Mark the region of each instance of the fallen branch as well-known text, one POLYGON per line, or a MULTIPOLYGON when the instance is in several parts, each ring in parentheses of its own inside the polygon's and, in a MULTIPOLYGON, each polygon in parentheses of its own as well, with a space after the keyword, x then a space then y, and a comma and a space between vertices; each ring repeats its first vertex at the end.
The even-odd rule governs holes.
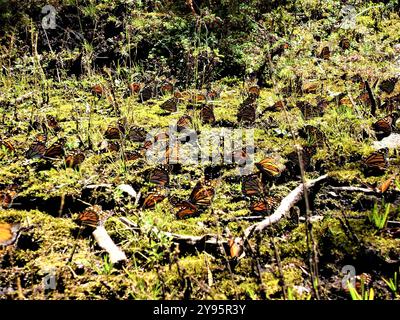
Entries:
POLYGON ((113 265, 119 262, 127 260, 127 258, 125 254, 112 240, 106 230, 103 226, 99 226, 92 233, 99 246, 105 250, 106 250, 109 255, 110 261, 113 265))
MULTIPOLYGON (((212 247, 215 249, 228 244, 227 240, 217 235, 213 234, 206 234, 202 236, 197 236, 183 235, 159 230, 157 227, 153 226, 150 231, 157 235, 161 234, 171 239, 174 243, 178 244, 180 249, 184 250, 188 247, 196 248, 197 250, 202 251, 206 248, 212 247)), ((131 221, 125 217, 121 217, 120 221, 129 228, 129 229, 138 233, 142 233, 143 231, 137 224, 131 221)))
POLYGON ((372 189, 368 188, 364 188, 351 186, 343 186, 339 187, 330 187, 329 189, 336 191, 340 191, 355 192, 369 193, 372 194, 380 193, 379 191, 372 189))
MULTIPOLYGON (((302 198, 304 191, 303 184, 301 184, 293 190, 284 198, 279 206, 272 215, 269 216, 260 222, 252 225, 245 230, 244 234, 244 238, 248 239, 252 234, 261 232, 269 226, 279 221, 286 215, 289 213, 291 208, 302 198)), ((316 179, 308 181, 305 185, 308 190, 316 184, 328 178, 328 174, 321 176, 316 179)))

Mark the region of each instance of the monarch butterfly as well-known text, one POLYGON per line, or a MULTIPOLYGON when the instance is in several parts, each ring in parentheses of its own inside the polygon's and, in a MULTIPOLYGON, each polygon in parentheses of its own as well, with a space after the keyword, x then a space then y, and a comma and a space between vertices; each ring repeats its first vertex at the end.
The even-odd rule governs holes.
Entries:
POLYGON ((149 100, 153 97, 154 93, 154 89, 152 86, 148 85, 147 85, 139 91, 139 102, 145 102, 149 100))
POLYGON ((386 146, 386 148, 382 148, 377 151, 374 152, 367 157, 363 162, 366 167, 367 171, 380 172, 381 172, 385 171, 389 164, 388 161, 388 154, 389 150, 386 146))
POLYGON ((327 60, 330 58, 330 50, 328 46, 324 47, 323 47, 319 55, 319 59, 320 58, 327 60))
POLYGON ((244 195, 249 196, 258 196, 263 194, 263 187, 260 179, 258 174, 252 174, 250 175, 244 176, 242 179, 242 191, 244 195))
POLYGON ((203 124, 211 124, 215 123, 215 117, 213 107, 212 105, 203 105, 200 111, 200 117, 201 119, 203 124))
POLYGON ((209 92, 208 90, 206 96, 207 100, 214 100, 218 98, 219 98, 220 94, 220 92, 215 90, 210 90, 209 92))
POLYGON ((172 113, 177 111, 177 107, 179 99, 174 97, 173 97, 163 102, 160 106, 160 108, 168 112, 172 113))
POLYGON ((258 98, 260 94, 260 90, 259 86, 255 85, 253 86, 251 86, 248 90, 248 95, 253 98, 258 98))
POLYGON ((13 244, 17 239, 19 232, 21 228, 19 224, 14 224, 0 222, 0 246, 8 246, 13 244))
POLYGON ((47 135, 45 134, 38 134, 37 136, 36 134, 35 141, 37 142, 46 143, 47 141, 47 135))
POLYGON ((275 207, 276 202, 272 197, 268 197, 267 199, 259 201, 252 202, 250 205, 249 209, 255 214, 268 214, 272 212, 274 205, 275 207))
POLYGON ((383 182, 382 183, 382 184, 377 187, 379 188, 377 188, 380 193, 385 193, 389 188, 396 176, 396 174, 392 176, 388 179, 383 182))
POLYGON ((169 184, 169 173, 165 166, 160 166, 162 167, 156 168, 151 172, 149 180, 150 182, 158 185, 159 186, 163 187, 169 184))
POLYGON ((165 198, 166 197, 159 192, 152 192, 154 193, 150 193, 145 199, 143 204, 143 208, 146 209, 152 208, 158 203, 162 202, 165 198))
POLYGON ((3 148, 7 150, 8 152, 13 153, 15 152, 15 148, 11 142, 4 140, 0 140, 0 149, 3 148))
POLYGON ((256 108, 255 104, 251 103, 250 104, 244 103, 239 107, 239 109, 237 114, 237 118, 238 122, 243 123, 247 123, 252 124, 255 122, 256 118, 256 108))
POLYGON ((230 258, 234 259, 235 258, 239 258, 243 256, 244 252, 244 243, 242 238, 235 238, 231 237, 228 239, 229 253, 230 258))
POLYGON ((135 151, 129 151, 125 152, 125 161, 132 161, 136 160, 140 158, 142 158, 142 154, 140 152, 133 150, 135 151))
POLYGON ((119 151, 120 147, 120 145, 119 143, 115 141, 111 141, 103 140, 99 145, 99 151, 100 153, 107 152, 115 152, 119 151))
POLYGON ((61 139, 55 143, 45 150, 43 156, 47 158, 58 158, 63 156, 64 154, 64 143, 65 143, 64 139, 61 139))
POLYGON ((376 133, 382 138, 390 135, 395 126, 395 124, 398 118, 399 118, 399 114, 395 113, 390 114, 385 117, 380 119, 373 124, 373 128, 376 133))
POLYGON ((177 210, 176 217, 177 215, 177 218, 181 219, 195 215, 198 211, 198 207, 190 202, 188 201, 184 201, 182 202, 175 205, 175 206, 177 210))
POLYGON ((395 87, 398 80, 398 78, 394 77, 391 78, 386 80, 385 80, 380 83, 379 88, 386 93, 389 94, 393 92, 395 87))
POLYGON ((46 148, 45 143, 44 143, 40 141, 35 141, 26 152, 24 156, 28 159, 41 158, 44 154, 46 150, 46 148))
MULTIPOLYGON (((143 148, 146 150, 148 150, 153 147, 152 146, 157 144, 159 143, 164 144, 168 142, 169 140, 169 136, 168 132, 161 132, 154 136, 155 137, 151 140, 145 140, 144 143, 143 148)), ((168 145, 166 148, 167 148, 168 151, 168 145)))
POLYGON ((56 132, 61 130, 61 128, 57 120, 54 116, 50 115, 46 115, 45 123, 43 125, 43 129, 45 130, 49 129, 56 132))
POLYGON ((184 98, 184 95, 179 91, 175 91, 173 95, 175 98, 182 99, 184 98))
POLYGON ((191 127, 192 123, 192 117, 188 115, 184 115, 180 117, 177 122, 177 131, 179 132, 185 129, 189 129, 191 127))
POLYGON ((284 102, 281 100, 280 100, 276 102, 272 106, 268 108, 268 110, 278 112, 276 111, 280 111, 284 109, 284 102))
POLYGON ((279 175, 281 172, 281 171, 278 165, 275 160, 275 159, 267 157, 260 161, 255 164, 257 168, 258 168, 260 172, 270 177, 274 177, 279 175))
POLYGON ((130 128, 128 134, 128 139, 132 142, 141 142, 145 141, 147 133, 145 129, 144 129, 140 127, 134 126, 130 128))
POLYGON ((350 48, 350 42, 348 38, 342 38, 339 43, 340 48, 343 48, 341 49, 346 50, 350 48))
POLYGON ((3 209, 7 209, 11 207, 15 198, 17 197, 17 192, 14 190, 10 190, 12 189, 1 192, 0 191, 0 196, 1 206, 3 209))
POLYGON ((100 97, 105 93, 105 89, 104 86, 100 85, 101 84, 97 84, 93 86, 92 86, 91 90, 92 94, 93 94, 100 97))
POLYGON ((85 155, 81 152, 80 153, 79 151, 69 155, 65 158, 65 163, 67 168, 73 168, 73 169, 79 166, 85 159, 85 155))
POLYGON ((162 94, 164 95, 168 93, 172 93, 174 91, 174 87, 172 83, 168 82, 164 82, 161 86, 161 88, 160 89, 162 94))
POLYGON ((135 83, 131 83, 128 85, 129 91, 130 89, 131 94, 135 94, 139 93, 141 87, 140 83, 134 82, 135 83))
POLYGON ((207 99, 206 95, 202 94, 196 94, 192 96, 189 100, 189 102, 194 103, 201 103, 207 101, 207 99))
POLYGON ((81 225, 95 228, 99 225, 100 221, 100 214, 102 211, 102 207, 98 205, 94 205, 90 207, 85 209, 84 211, 79 214, 77 220, 81 225))
POLYGON ((358 96, 357 99, 362 103, 365 105, 371 105, 371 101, 370 96, 368 92, 364 92, 358 96))
POLYGON ((197 206, 210 206, 215 193, 214 187, 212 186, 210 181, 208 180, 204 180, 206 181, 198 181, 193 190, 189 198, 189 201, 193 204, 197 206))
POLYGON ((104 137, 111 140, 121 139, 123 134, 125 133, 125 123, 123 123, 127 120, 121 119, 118 122, 117 127, 109 126, 105 132, 104 137))

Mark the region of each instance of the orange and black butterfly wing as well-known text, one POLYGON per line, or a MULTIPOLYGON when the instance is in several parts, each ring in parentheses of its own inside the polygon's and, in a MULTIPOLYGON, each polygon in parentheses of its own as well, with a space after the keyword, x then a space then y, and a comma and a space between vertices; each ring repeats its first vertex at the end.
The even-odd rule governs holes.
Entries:
POLYGON ((46 147, 44 143, 36 141, 36 142, 33 143, 27 151, 25 155, 26 159, 42 158, 46 150, 46 147))
POLYGON ((133 151, 129 151, 125 152, 125 160, 128 161, 133 161, 143 157, 143 156, 139 151, 135 151, 135 150, 133 151))
POLYGON ((140 89, 140 83, 134 82, 135 83, 131 83, 128 85, 129 91, 130 89, 131 94, 135 94, 139 93, 140 89))
POLYGON ((212 105, 203 105, 200 111, 200 117, 202 121, 203 124, 213 124, 215 121, 215 117, 213 107, 212 105))
POLYGON ((96 206, 95 206, 88 208, 79 214, 78 219, 77 219, 80 224, 84 226, 89 226, 95 228, 99 225, 100 219, 99 215, 100 211, 96 206))
POLYGON ((104 137, 107 139, 114 140, 122 138, 121 137, 121 132, 120 128, 116 127, 109 126, 106 131, 105 130, 104 137))
POLYGON ((251 203, 249 209, 255 214, 270 214, 276 205, 276 202, 274 198, 270 197, 266 198, 268 199, 256 201, 251 203))
POLYGON ((263 194, 263 189, 261 181, 259 178, 258 174, 251 174, 253 175, 248 175, 243 177, 242 182, 242 191, 244 195, 249 196, 259 196, 263 194))
POLYGON ((0 224, 0 246, 8 246, 13 244, 16 240, 17 239, 20 228, 19 224, 1 223, 0 224))
POLYGON ((150 85, 147 85, 139 91, 139 102, 144 102, 150 100, 154 95, 154 87, 150 85))
POLYGON ((394 77, 389 79, 388 79, 381 82, 379 86, 380 89, 386 93, 389 94, 393 92, 395 87, 398 80, 398 78, 394 77))
POLYGON ((376 171, 380 172, 385 170, 388 166, 388 148, 383 148, 379 150, 375 152, 374 152, 370 155, 364 160, 364 164, 366 167, 367 171, 376 171))
POLYGON ((164 157, 162 158, 163 164, 174 164, 179 162, 179 158, 180 150, 181 146, 180 143, 175 143, 175 144, 171 146, 169 145, 166 146, 164 157))
POLYGON ((174 91, 174 87, 172 83, 170 82, 164 82, 161 86, 160 90, 162 94, 172 93, 174 91))
POLYGON ((162 202, 165 198, 165 196, 158 192, 152 192, 154 193, 150 193, 145 199, 143 204, 143 208, 146 209, 152 208, 158 203, 162 202))
POLYGON ((17 192, 14 190, 7 190, 5 191, 0 193, 0 201, 1 201, 0 205, 3 209, 7 209, 11 207, 15 198, 17 197, 17 192))
POLYGON ((373 124, 373 128, 379 138, 382 138, 390 135, 395 126, 395 124, 398 118, 399 117, 397 113, 393 113, 385 117, 380 119, 373 124))
POLYGON ((192 117, 191 117, 188 115, 184 115, 178 119, 177 124, 177 129, 179 132, 185 129, 187 129, 191 127, 192 123, 192 117))
POLYGON ((346 50, 350 48, 350 42, 348 38, 342 38, 340 41, 339 46, 344 50, 346 50))
POLYGON ((255 164, 256 166, 260 171, 261 172, 266 175, 272 177, 278 176, 281 172, 279 167, 276 163, 274 159, 270 158, 266 158, 255 164))
POLYGON ((49 129, 56 132, 61 130, 61 129, 57 120, 54 116, 50 115, 46 115, 45 125, 43 127, 44 131, 45 130, 49 129))
POLYGON ((165 166, 161 166, 161 167, 155 169, 151 172, 149 180, 150 182, 162 187, 163 187, 169 184, 169 173, 165 166))
POLYGON ((256 108, 254 104, 252 103, 243 103, 239 108, 237 115, 237 118, 238 122, 243 123, 254 124, 254 123, 256 119, 256 108))
POLYGON ((145 141, 147 133, 145 129, 138 127, 131 127, 128 133, 128 139, 132 142, 141 142, 145 141))
POLYGON ((79 166, 85 159, 85 155, 81 152, 76 152, 76 153, 68 155, 65 159, 66 167, 71 168, 75 168, 79 166))
POLYGON ((188 201, 183 201, 183 202, 176 204, 175 207, 177 211, 176 216, 180 219, 191 217, 197 214, 198 210, 197 206, 188 201))
POLYGON ((63 156, 64 154, 64 144, 62 141, 58 141, 60 142, 57 142, 45 150, 44 154, 42 155, 46 158, 59 158, 63 156))
POLYGON ((258 98, 260 95, 260 87, 256 85, 251 87, 250 87, 248 91, 249 96, 253 98, 254 99, 258 98))
POLYGON ((199 181, 195 186, 190 196, 189 201, 193 204, 197 206, 210 206, 215 193, 215 191, 210 182, 208 181, 205 182, 199 181))
POLYGON ((172 113, 177 111, 178 99, 174 97, 167 100, 163 103, 159 107, 165 111, 172 113))
POLYGON ((327 60, 330 58, 330 50, 328 46, 327 46, 323 48, 322 49, 319 56, 321 58, 327 60))

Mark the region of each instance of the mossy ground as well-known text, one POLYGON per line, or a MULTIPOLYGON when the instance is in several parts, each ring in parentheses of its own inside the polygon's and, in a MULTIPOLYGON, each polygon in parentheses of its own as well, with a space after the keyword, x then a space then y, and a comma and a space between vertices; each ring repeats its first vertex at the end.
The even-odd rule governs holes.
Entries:
MULTIPOLYGON (((117 185, 130 184, 145 196, 151 189, 147 174, 153 166, 142 159, 125 162, 123 151, 137 149, 140 144, 123 141, 125 147, 117 152, 98 153, 98 147, 108 126, 116 123, 120 117, 126 117, 129 124, 151 129, 165 130, 185 113, 188 102, 179 103, 178 112, 167 115, 158 106, 171 96, 162 96, 145 103, 138 102, 136 95, 126 96, 127 78, 117 72, 111 77, 103 69, 78 79, 70 78, 58 82, 45 76, 36 55, 32 60, 22 58, 20 69, 1 76, 0 89, 2 101, 8 101, 33 90, 32 97, 13 108, 4 104, 0 134, 15 145, 16 153, 12 155, 0 149, 0 185, 19 184, 18 195, 10 209, 0 209, 0 221, 20 223, 29 229, 23 231, 16 245, 0 250, 0 287, 9 289, 1 298, 24 299, 283 299, 285 295, 293 299, 310 299, 312 295, 304 221, 298 218, 305 215, 303 203, 289 217, 271 227, 268 233, 250 241, 255 254, 248 254, 235 266, 225 254, 206 251, 182 255, 173 247, 170 239, 150 231, 153 225, 160 230, 189 235, 223 234, 226 226, 237 237, 253 222, 232 219, 250 215, 248 198, 243 197, 237 169, 223 168, 212 206, 199 216, 182 220, 176 218, 173 206, 166 199, 153 209, 144 210, 135 206, 132 199, 116 190, 117 185), (26 160, 24 153, 40 131, 28 130, 29 122, 36 117, 41 121, 48 114, 56 116, 62 129, 59 133, 49 134, 50 144, 62 136, 66 138, 66 152, 78 149, 80 140, 87 142, 89 137, 94 148, 85 152, 87 157, 77 171, 66 167, 64 161, 26 160), (74 220, 83 207, 77 198, 93 204, 100 203, 111 215, 104 226, 110 235, 127 255, 129 261, 123 266, 111 266, 105 253, 98 247, 89 233, 77 237, 79 227, 74 220), (93 96, 91 86, 100 83, 110 86, 111 80, 115 91, 115 102, 93 96), (56 290, 44 290, 42 281, 48 270, 55 270, 57 285, 56 290), (127 229, 118 219, 124 215, 140 226, 144 232, 136 234, 127 229), (87 193, 87 185, 107 185, 87 193), (67 262, 76 244, 72 263, 67 262), (48 102, 43 102, 43 93, 48 94, 48 102), (72 202, 62 204, 62 198, 72 202)), ((258 116, 255 126, 256 162, 269 154, 285 163, 289 154, 294 151, 294 142, 289 133, 309 124, 319 127, 327 136, 327 146, 320 148, 312 161, 314 168, 307 173, 307 178, 314 178, 326 172, 337 185, 378 185, 398 171, 399 159, 397 150, 390 150, 390 167, 384 175, 365 177, 360 160, 373 151, 372 143, 375 139, 370 125, 386 112, 380 109, 377 117, 371 117, 369 107, 356 98, 365 90, 351 78, 358 75, 371 82, 390 78, 398 71, 393 64, 393 44, 400 38, 399 17, 392 13, 381 19, 368 12, 357 18, 357 32, 340 29, 331 32, 319 42, 313 37, 329 25, 328 19, 315 20, 307 26, 293 27, 288 49, 273 61, 278 81, 275 88, 263 88, 257 102, 258 116), (264 111, 280 99, 279 93, 297 78, 318 82, 316 92, 307 94, 293 94, 286 97, 288 112, 264 111), (295 103, 300 99, 315 104, 319 98, 327 99, 328 106, 323 116, 305 120, 295 103), (314 53, 327 45, 331 48, 331 57, 327 60, 317 58, 314 53), (342 36, 350 38, 350 49, 342 50, 338 44, 342 36), (346 103, 340 99, 350 96, 355 103, 346 103)), ((398 212, 399 176, 386 195, 350 194, 335 196, 326 183, 312 197, 312 214, 323 216, 312 225, 319 256, 319 285, 322 298, 349 300, 350 296, 341 286, 343 265, 354 265, 358 274, 367 273, 372 276, 371 286, 377 299, 399 298, 399 294, 393 296, 383 281, 399 271, 400 241, 375 227, 367 218, 376 202, 383 211, 382 199, 392 203, 389 221, 400 221, 398 212)), ((224 78, 211 85, 221 89, 221 96, 213 103, 217 121, 236 123, 236 113, 247 89, 236 78, 224 78)), ((180 173, 171 175, 169 196, 188 197, 196 181, 203 177, 204 163, 192 166, 182 166, 180 173)), ((301 182, 298 176, 272 182, 268 192, 279 201, 301 182)), ((211 127, 197 122, 199 132, 204 132, 211 127)), ((137 24, 150 22, 148 14, 145 21, 135 20, 137 24)), ((383 102, 386 94, 376 90, 383 102)), ((400 91, 400 81, 392 94, 400 91)), ((304 145, 310 142, 298 139, 304 145)))

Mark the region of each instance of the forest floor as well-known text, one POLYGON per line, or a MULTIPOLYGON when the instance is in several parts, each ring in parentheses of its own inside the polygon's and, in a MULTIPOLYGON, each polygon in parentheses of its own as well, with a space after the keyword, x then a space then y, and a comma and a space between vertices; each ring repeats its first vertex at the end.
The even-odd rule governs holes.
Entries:
MULTIPOLYGON (((400 233, 400 193, 398 124, 394 121, 388 137, 379 140, 373 126, 376 121, 398 110, 400 100, 399 57, 400 21, 397 15, 383 21, 379 31, 373 31, 370 20, 361 21, 362 41, 346 30, 339 29, 322 40, 300 26, 294 32, 282 54, 272 62, 279 74, 271 88, 261 88, 259 93, 252 82, 227 77, 210 84, 208 91, 178 88, 161 88, 169 79, 145 84, 138 80, 139 90, 129 91, 127 80, 106 68, 93 74, 59 81, 45 77, 39 56, 20 58, 19 65, 10 75, 0 74, 0 89, 3 114, 0 120, 0 185, 2 206, 0 213, 0 299, 310 299, 318 296, 323 299, 357 299, 357 294, 342 285, 348 271, 354 272, 359 298, 399 299, 400 233), (152 163, 146 156, 141 128, 156 135, 167 131, 184 115, 192 116, 188 125, 197 135, 200 142, 211 141, 211 145, 201 145, 202 154, 220 142, 221 128, 253 134, 255 151, 247 154, 256 164, 265 158, 264 167, 251 165, 251 186, 245 184, 238 165, 208 160, 190 164, 170 164, 152 163), (302 167, 305 181, 327 174, 327 178, 308 190, 306 198, 293 203, 289 213, 260 233, 255 233, 244 239, 244 230, 272 214, 287 195, 302 183, 302 167), (126 260, 113 264, 107 252, 97 244, 92 232, 100 222, 113 241, 126 254, 126 260), (238 117, 240 107, 250 113, 255 105, 255 120, 242 123, 238 117), (170 99, 177 103, 176 110, 168 111, 163 103, 170 99), (217 240, 215 245, 192 237, 205 235, 217 240), (191 236, 195 243, 182 240, 177 247, 178 236, 191 236), (83 226, 86 213, 96 226, 83 226), (54 285, 44 286, 44 281, 54 275, 54 285), (151 98, 142 101, 148 87, 152 90, 151 98), (300 167, 296 146, 301 146, 302 162, 300 167), (76 163, 79 152, 85 156, 81 164, 76 163), (292 83, 293 74, 299 75, 300 83, 292 83), (193 189, 202 180, 198 197, 193 189), (151 194, 156 200, 155 207, 149 204, 151 194), (181 202, 188 198, 197 208, 181 202), (154 170, 161 168, 161 176, 154 177, 154 170), (129 227, 124 218, 132 222, 136 228, 129 227), (61 149, 49 147, 60 142, 61 149), (189 213, 183 217, 182 207, 189 213)), ((193 155, 194 145, 181 142, 180 155, 193 155)), ((152 146, 162 143, 163 137, 159 134, 152 146)))

